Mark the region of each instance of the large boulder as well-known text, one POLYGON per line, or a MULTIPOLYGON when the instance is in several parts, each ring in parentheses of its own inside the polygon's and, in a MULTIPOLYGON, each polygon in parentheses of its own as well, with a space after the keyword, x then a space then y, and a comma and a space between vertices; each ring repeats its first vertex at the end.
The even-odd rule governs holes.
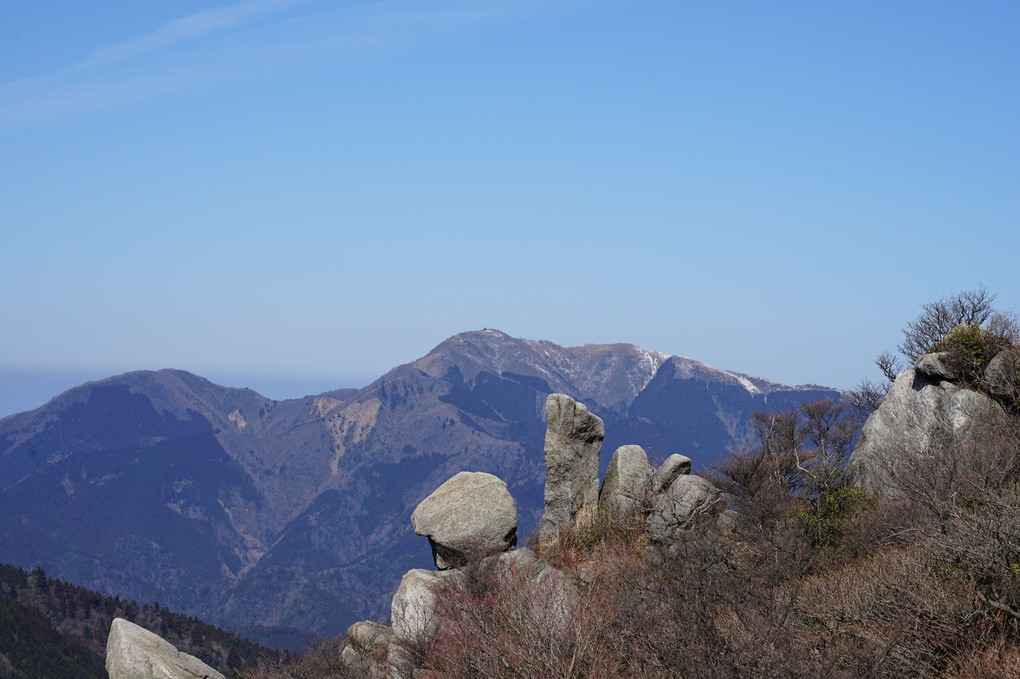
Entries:
POLYGON ((690 528, 700 518, 707 516, 715 516, 726 509, 725 498, 721 490, 705 478, 691 474, 682 474, 677 476, 669 487, 663 492, 654 496, 651 503, 651 511, 648 517, 649 534, 654 540, 669 541, 680 531, 690 528))
POLYGON ((112 623, 107 645, 106 666, 110 679, 224 679, 223 675, 200 660, 188 654, 180 652, 170 643, 157 635, 122 618, 115 618, 112 623))
POLYGON ((870 415, 863 428, 860 439, 850 458, 858 467, 864 481, 874 488, 890 495, 903 495, 919 483, 926 483, 923 476, 933 470, 932 461, 944 460, 948 464, 957 462, 1002 433, 1008 425, 1008 419, 1001 407, 989 397, 937 376, 917 370, 905 370, 899 374, 880 407, 870 415))
POLYGON ((416 534, 428 537, 432 550, 435 564, 438 569, 457 568, 474 556, 506 551, 516 546, 518 521, 516 505, 504 482, 496 476, 479 472, 460 472, 448 480, 418 505, 412 514, 411 521, 416 534))
POLYGON ((618 448, 614 453, 599 495, 599 508, 600 512, 614 519, 622 519, 643 509, 643 505, 648 499, 654 470, 648 461, 646 452, 639 445, 626 445, 618 448))
POLYGON ((672 454, 655 470, 652 480, 652 491, 655 493, 660 493, 668 489, 679 476, 691 474, 692 468, 692 461, 689 457, 678 454, 672 454))
POLYGON ((540 542, 545 543, 552 541, 560 530, 573 524, 579 515, 594 517, 598 507, 599 483, 599 455, 605 432, 603 420, 588 411, 584 405, 563 394, 551 394, 547 399, 545 408, 547 423, 545 446, 546 480, 544 500, 545 508, 539 527, 540 542))

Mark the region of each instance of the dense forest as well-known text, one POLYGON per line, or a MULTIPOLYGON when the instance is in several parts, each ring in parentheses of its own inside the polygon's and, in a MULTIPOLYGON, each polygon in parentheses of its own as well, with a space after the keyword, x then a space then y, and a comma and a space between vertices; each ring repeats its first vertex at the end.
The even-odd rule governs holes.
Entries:
POLYGON ((116 617, 125 618, 167 639, 179 649, 197 657, 225 673, 258 666, 262 663, 276 664, 287 657, 192 617, 174 613, 156 603, 140 605, 136 602, 107 596, 48 577, 40 567, 28 573, 21 568, 0 564, 0 676, 4 679, 105 679, 105 648, 111 622, 116 617))

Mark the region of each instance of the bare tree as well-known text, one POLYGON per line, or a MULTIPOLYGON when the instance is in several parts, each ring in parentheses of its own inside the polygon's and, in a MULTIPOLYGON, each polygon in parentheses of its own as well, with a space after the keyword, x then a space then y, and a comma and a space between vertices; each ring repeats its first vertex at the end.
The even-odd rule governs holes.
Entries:
POLYGON ((903 329, 904 340, 897 349, 912 362, 922 355, 931 351, 936 344, 958 325, 981 326, 992 317, 994 311, 992 304, 997 296, 982 286, 975 290, 959 292, 922 306, 923 312, 903 329))
POLYGON ((938 345, 959 325, 976 328, 986 325, 986 331, 1010 344, 1020 341, 1020 322, 1012 311, 996 312, 991 305, 997 297, 983 286, 973 290, 960 292, 923 305, 921 314, 902 329, 904 340, 897 348, 907 362, 889 351, 879 354, 874 362, 887 381, 883 386, 865 378, 848 395, 848 401, 851 405, 851 417, 861 423, 879 406, 898 375, 921 355, 938 350, 938 345))
POLYGON ((888 392, 888 385, 874 382, 868 378, 863 378, 856 388, 849 391, 843 397, 849 408, 849 418, 861 426, 867 419, 881 404, 888 392))

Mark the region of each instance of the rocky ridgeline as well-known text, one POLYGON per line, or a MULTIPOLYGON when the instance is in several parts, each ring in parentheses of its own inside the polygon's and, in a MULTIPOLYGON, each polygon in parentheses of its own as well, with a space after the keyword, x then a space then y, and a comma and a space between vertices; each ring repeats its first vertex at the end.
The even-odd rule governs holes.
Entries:
MULTIPOLYGON (((461 472, 449 479, 418 505, 410 517, 415 531, 429 540, 436 570, 416 569, 406 572, 392 600, 390 626, 363 620, 349 627, 341 653, 348 666, 359 666, 371 676, 381 677, 412 662, 411 646, 434 629, 436 604, 445 587, 465 582, 464 567, 481 558, 495 559, 494 569, 512 568, 553 601, 562 601, 565 608, 574 597, 573 585, 567 575, 540 560, 532 549, 517 547, 517 507, 504 481, 488 473, 461 472)), ((598 476, 599 457, 605 432, 603 421, 567 395, 551 394, 546 403, 547 429, 544 448, 546 468, 545 507, 539 530, 539 544, 552 544, 563 530, 593 522, 601 511, 607 517, 645 522, 650 538, 665 541, 703 515, 724 515, 723 494, 706 479, 692 474, 692 460, 682 455, 671 455, 656 470, 640 446, 628 445, 617 448, 600 489, 598 476)), ((107 650, 107 668, 111 679, 178 679, 221 679, 222 675, 153 634, 119 618, 112 627, 107 650)))

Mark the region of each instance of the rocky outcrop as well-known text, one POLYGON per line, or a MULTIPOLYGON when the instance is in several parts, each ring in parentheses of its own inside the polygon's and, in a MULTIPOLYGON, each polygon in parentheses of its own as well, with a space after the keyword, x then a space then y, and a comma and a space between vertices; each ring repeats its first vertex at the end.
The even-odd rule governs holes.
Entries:
POLYGON ((646 520, 649 537, 659 541, 667 541, 676 538, 678 532, 690 528, 699 517, 717 515, 726 508, 723 493, 707 479, 691 474, 692 464, 690 458, 677 454, 671 455, 656 469, 652 468, 643 449, 635 444, 617 448, 600 492, 599 510, 610 519, 617 520, 628 518, 646 520))
POLYGON ((651 509, 648 516, 648 525, 650 537, 660 541, 667 541, 675 538, 678 532, 689 528, 701 517, 717 515, 726 508, 724 495, 716 486, 703 477, 691 474, 683 474, 677 476, 666 490, 653 496, 651 500, 651 509))
POLYGON ((623 519, 643 510, 643 504, 649 496, 654 470, 648 461, 647 455, 641 447, 636 445, 626 445, 618 448, 614 453, 599 495, 599 512, 617 520, 623 519))
POLYGON ((122 618, 113 619, 107 644, 106 667, 110 679, 224 679, 223 675, 193 656, 178 651, 174 646, 157 635, 122 618))
POLYGON ((391 667, 396 668, 407 666, 413 660, 409 648, 435 633, 437 624, 435 614, 437 597, 442 587, 457 579, 463 579, 463 575, 459 570, 431 571, 423 569, 412 569, 405 574, 392 600, 390 625, 394 641, 388 646, 388 661, 391 667))
POLYGON ((678 454, 672 454, 655 471, 652 480, 652 491, 655 493, 661 493, 668 489, 679 476, 690 474, 692 470, 692 461, 689 457, 678 454))
POLYGON ((984 374, 984 384, 989 393, 1010 403, 1016 403, 1020 397, 1020 356, 1015 348, 999 352, 989 363, 984 374))
POLYGON ((922 355, 917 358, 915 362, 915 369, 920 373, 930 378, 937 380, 949 380, 954 381, 960 378, 959 372, 951 359, 951 352, 937 352, 922 355))
POLYGON ((549 543, 562 528, 574 524, 580 514, 594 516, 598 506, 599 484, 599 455, 605 433, 603 421, 582 404, 563 394, 551 394, 547 399, 545 408, 547 427, 544 450, 546 467, 545 506, 539 529, 541 543, 549 543))
POLYGON ((496 476, 479 472, 460 472, 448 480, 418 505, 412 514, 411 521, 416 534, 426 536, 432 548, 434 563, 439 570, 462 566, 473 556, 506 551, 516 546, 518 521, 516 505, 504 482, 496 476))
POLYGON ((916 461, 943 458, 948 462, 966 456, 1004 430, 1009 421, 1001 406, 988 396, 953 382, 941 356, 935 354, 920 357, 915 363, 916 369, 900 372, 881 406, 866 420, 859 441, 850 459, 858 465, 864 482, 888 494, 901 494, 907 490, 906 485, 915 483, 916 461))
POLYGON ((381 679, 387 676, 386 665, 389 649, 393 639, 393 633, 391 627, 368 621, 355 622, 348 628, 340 654, 342 662, 358 676, 366 676, 375 679, 381 679))

